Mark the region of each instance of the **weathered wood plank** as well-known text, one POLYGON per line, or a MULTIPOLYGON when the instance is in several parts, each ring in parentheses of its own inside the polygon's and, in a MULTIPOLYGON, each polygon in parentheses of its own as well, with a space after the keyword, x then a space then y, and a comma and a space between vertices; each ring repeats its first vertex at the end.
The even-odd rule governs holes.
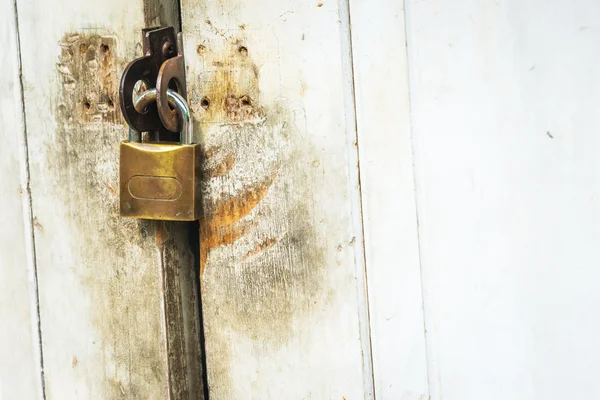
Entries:
POLYGON ((427 366, 421 288, 420 266, 415 197, 408 83, 407 56, 405 44, 404 9, 402 0, 350 0, 352 45, 356 94, 356 106, 367 269, 376 399, 428 399, 427 366))
POLYGON ((432 400, 600 398, 598 378, 600 324, 596 314, 600 304, 598 287, 600 254, 599 174, 600 88, 600 3, 592 0, 560 1, 411 0, 406 3, 410 68, 411 100, 426 315, 432 400))
POLYGON ((3 45, 4 55, 0 59, 0 127, 0 172, 0 194, 1 198, 0 217, 0 288, 0 391, 0 399, 42 399, 42 383, 34 259, 28 178, 25 144, 25 130, 23 118, 22 99, 19 71, 18 37, 16 15, 13 0, 1 0, 0 5, 0 41, 3 45))
POLYGON ((176 399, 199 398, 200 394, 197 336, 197 325, 185 323, 182 316, 196 313, 191 255, 185 247, 184 226, 122 219, 118 212, 118 144, 127 136, 118 107, 117 90, 121 72, 127 62, 141 55, 141 28, 170 13, 159 3, 110 1, 65 1, 60 4, 38 0, 18 0, 22 58, 38 272, 41 324, 47 397, 53 399, 176 399), (163 264, 167 267, 166 279, 162 281, 160 269, 163 264), (168 302, 163 310, 162 296, 167 296, 168 302), (144 14, 144 9, 157 11, 152 15, 144 14))
POLYGON ((369 349, 362 346, 370 339, 361 333, 361 322, 366 325, 366 313, 359 318, 359 309, 365 310, 362 259, 362 244, 354 130, 352 97, 347 24, 339 23, 343 10, 337 2, 257 1, 228 0, 222 1, 185 0, 182 4, 182 26, 185 37, 188 91, 199 139, 205 148, 204 217, 201 223, 202 286, 209 390, 212 399, 267 399, 271 398, 360 399, 371 393, 369 349))

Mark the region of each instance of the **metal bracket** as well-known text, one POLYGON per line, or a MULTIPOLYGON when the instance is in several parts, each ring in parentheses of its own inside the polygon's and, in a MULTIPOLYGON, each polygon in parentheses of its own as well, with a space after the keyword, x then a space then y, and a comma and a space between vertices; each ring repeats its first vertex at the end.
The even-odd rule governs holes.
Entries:
POLYGON ((177 113, 168 106, 167 95, 167 89, 177 90, 185 98, 185 69, 183 59, 182 50, 178 43, 173 26, 163 28, 149 28, 143 30, 143 46, 144 56, 133 61, 124 69, 120 85, 120 105, 122 113, 130 127, 140 132, 158 132, 159 136, 173 136, 166 135, 169 131, 178 132, 183 123, 177 118, 177 113), (140 80, 145 82, 148 88, 153 88, 155 84, 159 95, 156 103, 151 104, 144 110, 136 110, 133 97, 133 91, 136 84, 140 80))

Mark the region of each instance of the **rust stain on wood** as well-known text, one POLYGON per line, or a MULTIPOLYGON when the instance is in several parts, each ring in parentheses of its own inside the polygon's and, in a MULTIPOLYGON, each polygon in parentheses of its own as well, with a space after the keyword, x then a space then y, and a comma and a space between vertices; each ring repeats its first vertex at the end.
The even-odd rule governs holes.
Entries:
MULTIPOLYGON (((212 178, 222 176, 227 174, 234 167, 235 163, 235 155, 232 153, 226 155, 222 162, 217 164, 217 166, 211 170, 206 172, 208 175, 204 178, 212 178)), ((204 159, 211 157, 212 152, 206 152, 203 158, 204 159)))
POLYGON ((240 196, 231 197, 220 200, 214 206, 210 220, 211 225, 219 227, 233 224, 249 214, 264 197, 272 183, 274 177, 270 176, 265 181, 253 186, 245 187, 240 196))
MULTIPOLYGON (((258 87, 252 86, 248 88, 247 84, 255 80, 258 85, 258 69, 245 54, 238 49, 242 47, 237 40, 228 55, 215 59, 210 60, 208 64, 214 69, 208 72, 212 76, 203 91, 204 97, 209 103, 207 110, 210 114, 212 120, 228 121, 230 123, 243 123, 259 117, 261 111, 253 105, 258 95, 258 87)), ((199 55, 207 58, 215 54, 207 50, 199 55)))
POLYGON ((267 250, 279 242, 280 239, 271 237, 269 237, 258 243, 257 242, 255 246, 253 249, 246 253, 242 260, 243 261, 247 260, 250 257, 254 256, 263 252, 267 250))
POLYGON ((215 203, 211 214, 205 213, 200 223, 200 233, 201 237, 200 246, 200 276, 203 275, 206 263, 210 250, 219 246, 231 244, 248 232, 251 226, 250 222, 242 223, 238 223, 242 218, 248 215, 265 196, 273 179, 268 179, 267 181, 259 185, 245 189, 241 195, 224 199, 215 203))
POLYGON ((164 246, 168 238, 168 234, 167 230, 166 223, 162 221, 157 221, 155 222, 156 226, 156 231, 155 240, 157 248, 162 249, 164 246))

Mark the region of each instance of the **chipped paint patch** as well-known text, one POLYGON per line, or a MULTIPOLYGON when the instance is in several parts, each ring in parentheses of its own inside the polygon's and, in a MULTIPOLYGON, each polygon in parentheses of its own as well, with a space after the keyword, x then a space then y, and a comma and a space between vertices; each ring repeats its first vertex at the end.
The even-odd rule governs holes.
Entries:
POLYGON ((72 122, 97 123, 114 123, 120 120, 120 111, 118 105, 118 87, 117 62, 114 55, 116 48, 116 41, 111 35, 103 36, 95 34, 70 33, 65 35, 60 43, 61 51, 60 57, 56 67, 61 77, 61 83, 63 96, 58 107, 62 118, 70 118, 72 122))

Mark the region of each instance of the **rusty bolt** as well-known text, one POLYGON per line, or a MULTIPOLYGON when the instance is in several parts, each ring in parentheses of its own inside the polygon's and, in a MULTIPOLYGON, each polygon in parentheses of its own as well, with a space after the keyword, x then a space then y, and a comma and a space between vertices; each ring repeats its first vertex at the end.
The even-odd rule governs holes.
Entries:
POLYGON ((167 41, 163 44, 162 49, 162 53, 164 57, 168 58, 174 56, 175 49, 173 44, 169 41, 167 41))

